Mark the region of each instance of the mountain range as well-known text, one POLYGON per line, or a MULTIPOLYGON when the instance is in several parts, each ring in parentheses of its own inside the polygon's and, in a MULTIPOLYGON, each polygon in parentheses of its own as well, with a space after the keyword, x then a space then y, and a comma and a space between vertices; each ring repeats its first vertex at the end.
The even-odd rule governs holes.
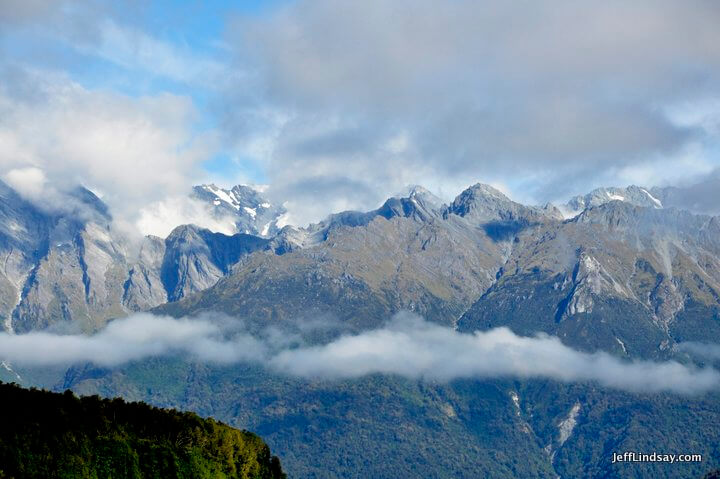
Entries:
MULTIPOLYGON (((674 208, 672 190, 654 188, 601 188, 561 205, 530 206, 517 203, 490 185, 474 184, 447 204, 419 185, 367 212, 342 212, 304 228, 283 224, 284 209, 271 207, 259 191, 244 186, 225 191, 211 184, 194 188, 193 195, 207 203, 210 214, 233 215, 238 233, 230 237, 191 225, 178 226, 167 238, 147 237, 135 244, 114 232, 109 210, 85 188, 68 192, 71 213, 43 210, 2 184, 0 188, 0 252, 4 260, 0 276, 0 303, 7 330, 19 333, 40 329, 96 331, 110 320, 139 310, 185 318, 215 311, 243 319, 249 330, 259 332, 271 327, 290 334, 301 331, 309 319, 328 325, 306 339, 320 345, 340 336, 374 330, 399 311, 411 311, 432 322, 467 334, 504 326, 521 335, 550 334, 578 351, 603 352, 622 359, 697 361, 678 345, 686 342, 720 342, 720 218, 674 208)), ((156 358, 109 369, 90 364, 71 368, 51 386, 190 409, 260 433, 280 456, 287 471, 300 477, 693 477, 719 465, 720 405, 716 392, 690 398, 668 394, 636 394, 606 390, 593 383, 566 384, 538 379, 457 380, 446 384, 379 375, 341 381, 286 377, 253 365, 217 366, 186 358, 156 358), (682 468, 632 464, 620 469, 607 464, 608 451, 664 449, 703 453, 707 462, 682 468)), ((19 371, 23 377, 39 377, 36 373, 19 371)))
POLYGON ((234 198, 263 211, 249 215, 250 206, 231 207, 237 227, 244 232, 227 236, 190 225, 177 226, 167 238, 147 236, 138 241, 112 230, 112 219, 105 204, 89 190, 79 187, 66 193, 64 199, 66 206, 61 210, 54 210, 27 200, 0 181, 0 253, 4 261, 0 274, 0 311, 6 331, 24 332, 55 326, 69 326, 86 331, 93 331, 105 324, 107 320, 125 315, 133 311, 144 310, 209 287, 230 271, 230 267, 241 257, 254 251, 271 247, 267 239, 245 233, 249 230, 256 234, 262 227, 266 234, 277 229, 276 223, 285 210, 270 207, 257 191, 247 186, 237 186, 228 192, 210 185, 197 186, 192 193, 198 197, 205 191, 209 214, 220 214, 217 197, 209 195, 212 190, 226 198, 234 198))

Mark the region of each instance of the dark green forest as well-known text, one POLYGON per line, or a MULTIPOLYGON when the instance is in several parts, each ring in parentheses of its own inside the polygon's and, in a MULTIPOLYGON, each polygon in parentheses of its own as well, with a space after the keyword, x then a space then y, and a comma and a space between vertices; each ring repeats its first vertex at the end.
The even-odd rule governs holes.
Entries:
POLYGON ((102 399, 96 396, 78 398, 70 391, 61 394, 35 389, 24 389, 12 384, 0 383, 0 409, 2 416, 0 431, 0 478, 264 478, 285 478, 278 458, 271 455, 269 448, 258 435, 235 429, 211 419, 203 419, 196 414, 156 408, 140 402, 128 403, 121 399, 102 399))

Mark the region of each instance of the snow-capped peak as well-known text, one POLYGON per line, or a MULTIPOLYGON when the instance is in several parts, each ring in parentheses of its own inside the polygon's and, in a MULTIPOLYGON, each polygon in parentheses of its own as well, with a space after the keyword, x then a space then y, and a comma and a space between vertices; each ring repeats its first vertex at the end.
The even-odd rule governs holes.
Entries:
POLYGON ((277 207, 261 195, 268 188, 263 185, 237 185, 230 189, 224 189, 214 184, 204 184, 193 187, 193 196, 209 205, 211 213, 215 216, 234 219, 236 232, 268 237, 275 235, 279 231, 278 220, 286 211, 281 205, 277 207))

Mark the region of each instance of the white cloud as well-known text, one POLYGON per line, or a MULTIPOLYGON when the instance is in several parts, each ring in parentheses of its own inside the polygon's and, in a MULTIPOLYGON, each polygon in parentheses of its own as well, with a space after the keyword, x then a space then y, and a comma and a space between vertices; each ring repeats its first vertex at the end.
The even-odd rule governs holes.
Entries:
POLYGON ((199 55, 188 49, 182 50, 175 46, 160 40, 136 28, 121 25, 109 19, 100 22, 98 39, 93 42, 75 43, 76 48, 85 53, 94 55, 131 70, 138 70, 184 83, 199 85, 209 88, 219 88, 223 81, 227 80, 230 73, 225 65, 218 61, 199 55))
POLYGON ((294 336, 283 335, 270 328, 257 337, 246 334, 240 322, 223 317, 203 316, 193 319, 174 319, 141 313, 111 322, 107 328, 92 336, 51 334, 46 332, 33 332, 23 335, 0 334, 1 359, 19 364, 35 366, 89 362, 110 366, 154 356, 181 354, 202 361, 225 363, 244 361, 258 362, 277 373, 309 378, 347 379, 376 373, 439 381, 449 381, 459 378, 495 378, 499 377, 546 378, 566 382, 594 382, 604 387, 636 392, 670 392, 688 394, 717 390, 720 386, 720 373, 712 368, 700 369, 675 362, 625 361, 603 352, 591 354, 577 351, 562 344, 558 338, 545 336, 521 337, 504 328, 468 334, 427 322, 407 313, 398 314, 383 328, 338 338, 325 345, 306 346, 294 336))
POLYGON ((135 98, 107 91, 86 89, 63 75, 40 71, 23 70, 9 83, 0 88, 0 171, 5 179, 23 188, 36 188, 44 175, 50 185, 61 189, 81 184, 103 191, 103 200, 110 205, 112 214, 121 221, 132 224, 140 218, 140 211, 153 202, 188 192, 191 185, 203 175, 198 165, 210 156, 214 143, 212 135, 196 134, 193 130, 195 112, 191 99, 169 94, 135 98))
POLYGON ((199 92, 207 115, 222 131, 198 135, 192 126, 197 120, 195 105, 185 96, 166 94, 135 98, 105 90, 85 88, 63 76, 36 70, 16 81, 4 69, 0 100, 0 175, 12 169, 39 168, 52 184, 61 179, 102 190, 114 213, 128 224, 136 222, 140 210, 185 190, 204 175, 195 168, 218 148, 253 164, 252 171, 265 170, 274 201, 287 201, 292 222, 304 224, 341 209, 370 209, 407 184, 422 184, 448 200, 475 181, 506 185, 512 197, 529 202, 556 200, 602 185, 637 183, 647 186, 688 181, 718 167, 718 110, 720 87, 708 80, 720 74, 720 9, 710 2, 639 1, 631 4, 618 0, 582 5, 564 0, 555 5, 520 1, 495 2, 459 0, 441 5, 431 1, 295 1, 239 19, 224 40, 239 61, 226 63, 227 49, 170 40, 143 27, 142 4, 116 7, 106 2, 8 1, 0 6, 3 39, 21 32, 13 41, 57 42, 74 51, 67 58, 35 52, 28 61, 72 68, 109 62, 120 67, 121 76, 91 81, 107 86, 135 83, 199 92))
POLYGON ((44 173, 41 169, 34 167, 28 167, 13 169, 6 172, 3 176, 4 181, 18 192, 19 194, 29 198, 36 198, 40 197, 45 189, 47 180, 44 173))
POLYGON ((140 216, 136 224, 140 232, 144 235, 153 235, 164 238, 178 225, 193 224, 210 230, 228 235, 236 233, 235 225, 232 216, 221 218, 214 217, 210 209, 210 205, 194 199, 185 195, 180 195, 167 198, 150 204, 140 210, 140 216))
POLYGON ((3 357, 19 364, 34 365, 70 364, 81 362, 91 362, 102 365, 111 366, 155 356, 160 356, 175 353, 189 354, 201 360, 216 362, 232 362, 264 355, 263 344, 251 338, 242 336, 232 341, 223 341, 221 327, 206 320, 175 319, 142 313, 112 322, 102 331, 92 336, 78 335, 60 335, 44 332, 33 332, 22 335, 0 334, 0 347, 3 357))
POLYGON ((458 1, 440 4, 430 1, 297 1, 271 11, 267 15, 238 20, 233 38, 240 64, 256 70, 228 94, 228 137, 240 139, 236 147, 249 155, 244 144, 263 144, 262 159, 278 196, 303 196, 290 210, 292 217, 320 219, 334 203, 345 203, 356 209, 369 209, 406 184, 422 184, 437 191, 480 181, 505 183, 516 196, 539 202, 588 191, 599 182, 621 185, 629 181, 646 185, 674 183, 719 165, 715 110, 697 106, 718 103, 720 87, 707 79, 720 75, 720 8, 709 2, 640 1, 631 3, 615 0, 590 4, 565 1, 552 4, 520 1, 494 2, 458 1), (674 114, 674 105, 690 105, 698 112, 674 114), (285 121, 247 121, 271 117, 269 109, 285 121))
POLYGON ((683 393, 695 393, 718 388, 720 384, 720 373, 713 369, 695 369, 675 362, 623 361, 604 352, 590 354, 577 351, 562 344, 558 338, 549 336, 521 337, 504 328, 470 334, 462 334, 450 329, 422 321, 410 315, 399 315, 385 328, 339 339, 327 345, 284 351, 269 360, 275 369, 299 376, 312 376, 342 378, 355 377, 373 373, 396 374, 412 378, 423 378, 446 381, 458 378, 478 378, 511 376, 525 378, 549 378, 565 382, 592 381, 606 387, 639 392, 673 391, 683 393))

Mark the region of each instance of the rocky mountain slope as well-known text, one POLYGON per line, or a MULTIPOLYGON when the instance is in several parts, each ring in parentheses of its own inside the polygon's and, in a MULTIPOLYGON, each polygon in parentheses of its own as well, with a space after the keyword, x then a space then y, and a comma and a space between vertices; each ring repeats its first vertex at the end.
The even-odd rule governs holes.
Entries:
POLYGON ((102 326, 107 320, 172 301, 215 284, 243 256, 257 250, 270 248, 268 240, 245 234, 231 236, 219 235, 192 225, 179 226, 167 238, 145 237, 139 243, 113 230, 111 216, 103 202, 87 189, 81 188, 65 193, 63 209, 50 209, 27 201, 5 184, 0 182, 0 313, 4 330, 19 332, 60 326, 92 331, 102 326))
POLYGON ((409 310, 450 325, 486 290, 496 281, 496 274, 512 252, 514 234, 530 225, 559 222, 556 211, 523 206, 510 200, 497 190, 485 185, 475 185, 464 192, 449 206, 444 205, 427 191, 415 188, 406 198, 390 198, 379 209, 366 213, 347 212, 333 215, 325 221, 303 230, 287 227, 273 240, 286 253, 281 255, 250 255, 231 274, 203 293, 161 306, 156 311, 174 314, 191 314, 215 309, 264 324, 268 321, 286 322, 297 316, 328 314, 358 329, 374 327, 399 310, 409 310))
POLYGON ((459 320, 459 329, 468 331, 506 325, 523 334, 543 331, 563 338, 568 344, 585 349, 613 351, 620 355, 655 357, 670 354, 675 343, 681 341, 720 340, 720 325, 716 320, 720 307, 720 218, 693 215, 680 211, 636 206, 628 202, 612 201, 588 209, 571 220, 526 231, 517 236, 514 250, 499 275, 498 280, 459 320))
POLYGON ((663 202, 651 194, 647 189, 633 185, 625 188, 609 187, 611 188, 598 188, 585 195, 576 196, 561 207, 566 217, 573 217, 588 208, 602 205, 612 201, 619 201, 624 202, 638 206, 653 208, 663 208, 663 202))
POLYGON ((441 324, 456 324, 463 332, 506 325, 525 335, 541 331, 556 335, 574 347, 592 351, 600 349, 631 357, 662 357, 674 354, 673 344, 685 340, 720 339, 720 327, 714 319, 720 310, 720 219, 661 207, 644 188, 597 190, 582 200, 591 205, 567 220, 556 207, 535 208, 515 203, 494 188, 478 184, 461 193, 450 205, 444 205, 422 189, 413 190, 406 198, 391 198, 377 210, 366 213, 343 212, 303 231, 286 226, 272 242, 283 255, 250 255, 225 278, 202 293, 158 308, 159 312, 182 315, 217 309, 261 322, 282 322, 299 315, 329 314, 359 329, 373 327, 399 310, 411 310, 441 324))

